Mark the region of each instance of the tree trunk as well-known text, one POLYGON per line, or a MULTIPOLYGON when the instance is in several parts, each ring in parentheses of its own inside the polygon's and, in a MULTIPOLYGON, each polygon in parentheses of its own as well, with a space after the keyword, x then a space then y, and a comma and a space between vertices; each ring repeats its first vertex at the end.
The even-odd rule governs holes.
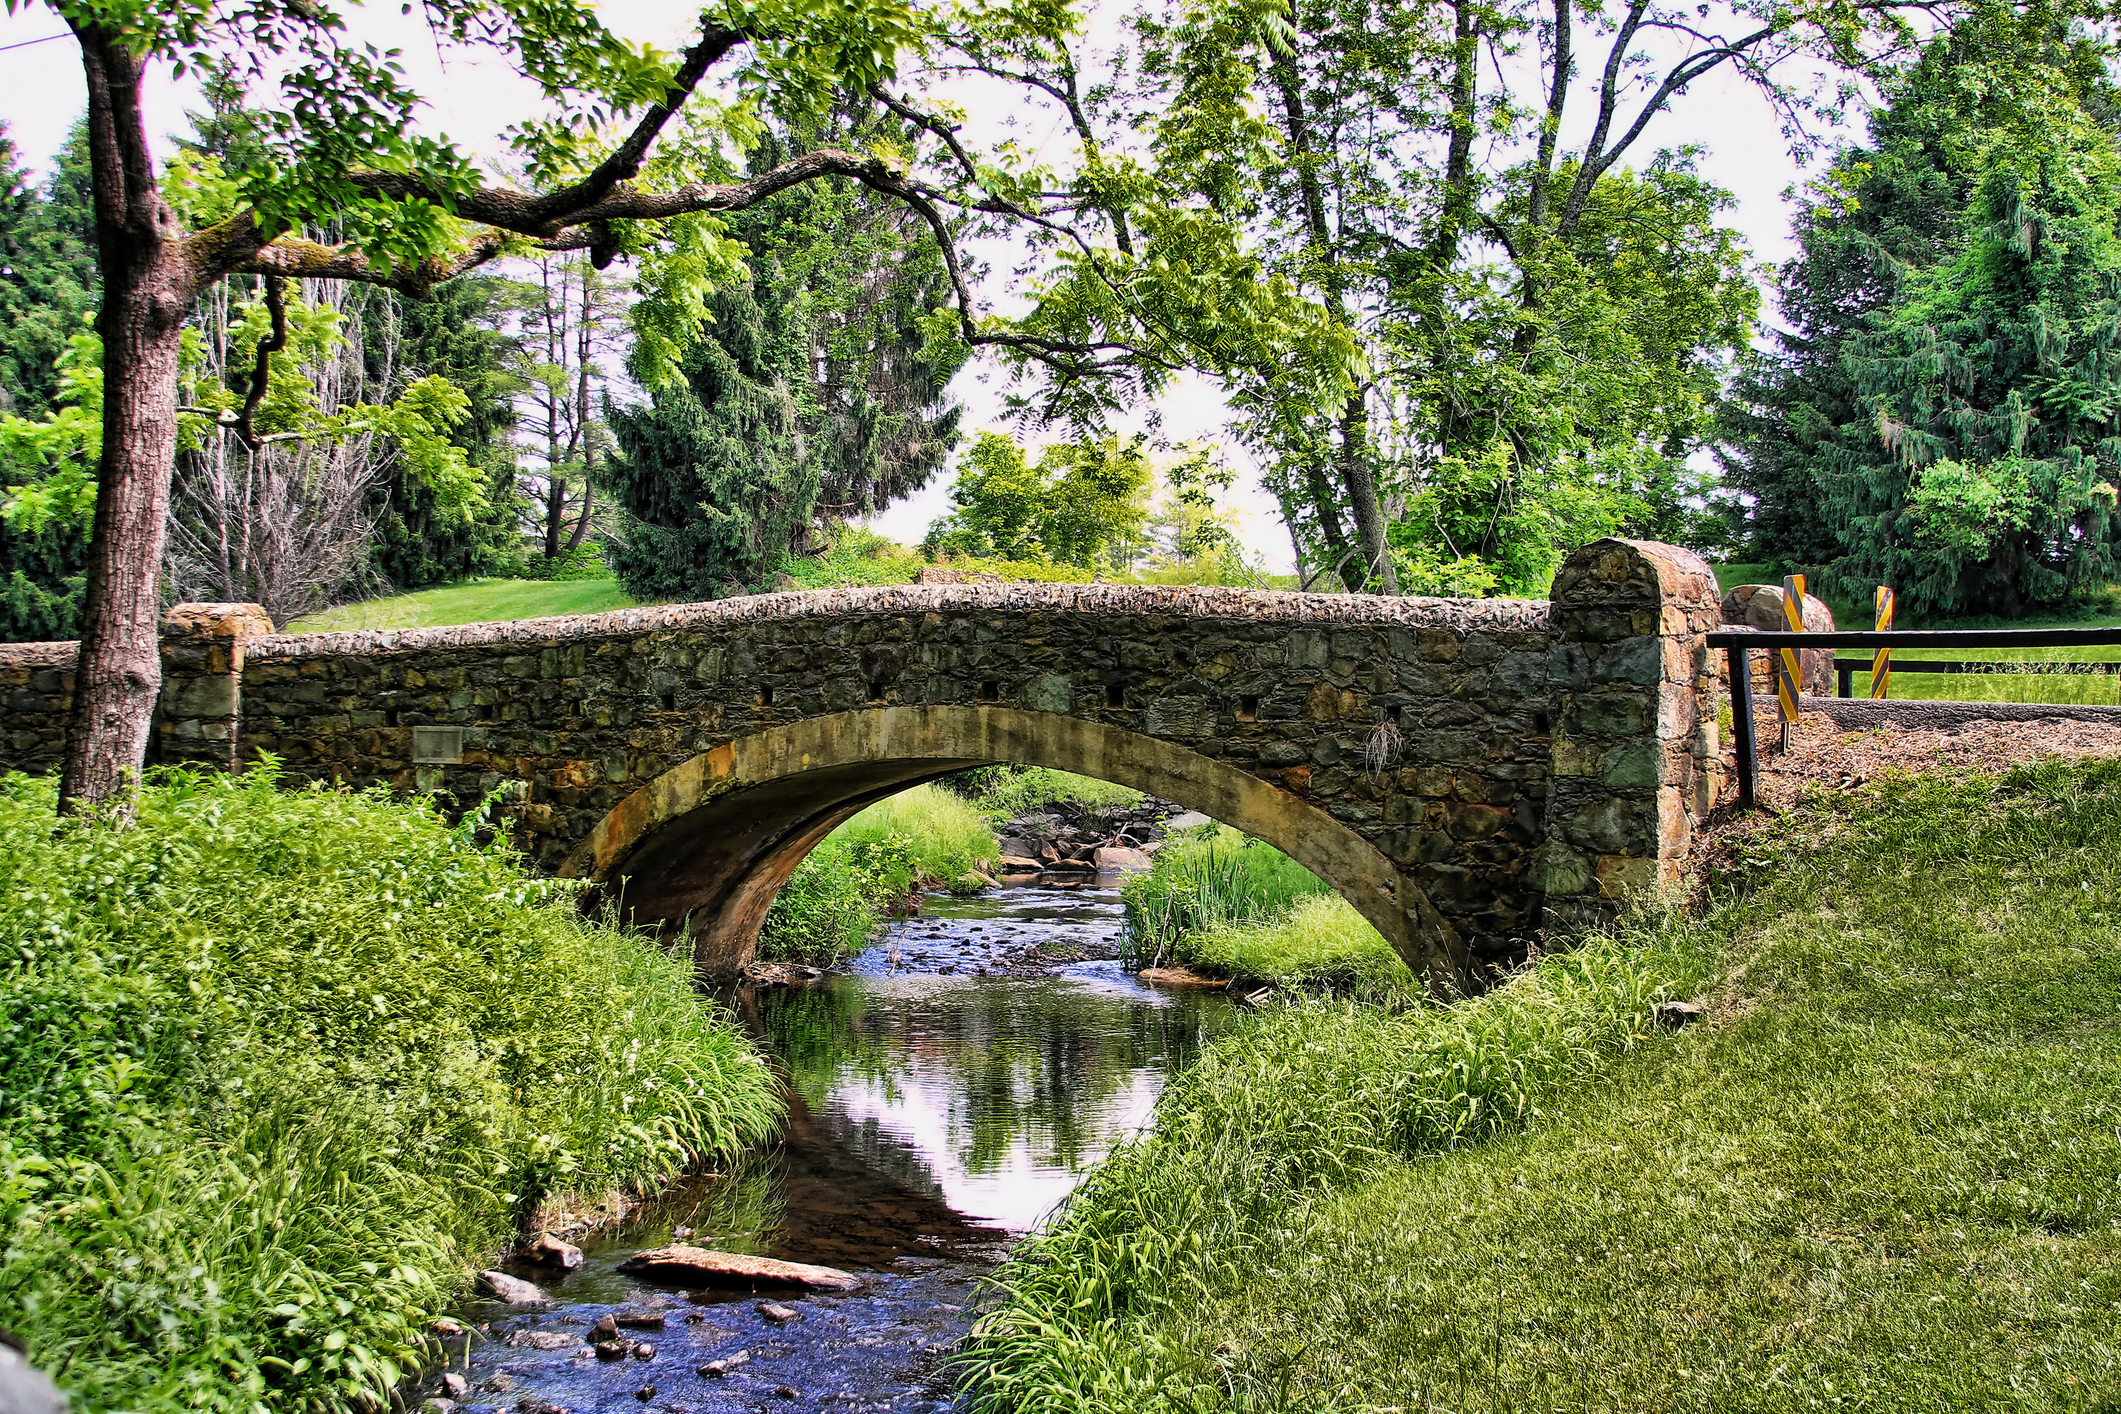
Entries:
POLYGON ((1391 561, 1375 477, 1371 463, 1368 432, 1368 411, 1361 392, 1355 393, 1344 406, 1340 420, 1342 475, 1366 561, 1365 588, 1375 579, 1385 594, 1396 595, 1400 592, 1395 569, 1391 561))
POLYGON ((589 481, 585 473, 585 485, 578 516, 565 548, 565 553, 572 555, 582 542, 590 519, 593 506, 593 483, 589 481))
POLYGON ((92 29, 79 29, 88 88, 92 186, 104 291, 97 324, 104 346, 103 436, 73 706, 60 798, 62 814, 115 805, 120 811, 144 760, 160 684, 158 574, 162 556, 177 428, 177 381, 182 322, 195 294, 193 275, 178 222, 156 187, 139 101, 143 65, 118 42, 92 29))

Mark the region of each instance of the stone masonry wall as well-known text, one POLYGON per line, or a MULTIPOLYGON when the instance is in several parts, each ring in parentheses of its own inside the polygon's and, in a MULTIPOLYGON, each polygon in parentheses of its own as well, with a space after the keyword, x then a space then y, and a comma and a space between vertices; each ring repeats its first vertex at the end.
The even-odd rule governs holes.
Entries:
MULTIPOLYGON (((517 841, 541 864, 555 868, 620 801, 683 760, 761 729, 869 706, 991 703, 1093 719, 1218 759, 1323 809, 1371 842, 1424 890, 1478 958, 1496 962, 1519 952, 1541 926, 1607 916, 1633 891, 1668 876, 1689 817, 1713 798, 1715 687, 1698 637, 1717 617, 1712 577, 1694 556, 1665 547, 1606 540, 1573 556, 1550 604, 1099 585, 935 585, 793 593, 566 618, 407 631, 265 636, 228 605, 186 615, 157 739, 172 758, 221 763, 271 752, 296 776, 440 792, 464 808, 496 794, 517 841), (200 645, 217 632, 235 641, 219 656, 200 645)), ((72 645, 0 647, 0 767, 47 770, 59 760, 72 645)))
POLYGON ((526 849, 553 867, 631 791, 693 755, 762 728, 873 705, 997 704, 1098 719, 1229 762, 1328 810, 1415 876, 1477 954, 1510 952, 1539 921, 1520 879, 1539 832, 1547 763, 1546 604, 1533 601, 1394 600, 1123 586, 950 585, 785 594, 571 619, 405 632, 286 636, 253 641, 243 679, 245 749, 271 751, 300 775, 446 791, 467 805, 500 788, 526 849), (414 762, 412 727, 461 726, 461 761, 414 762), (1365 767, 1369 739, 1388 723, 1400 746, 1380 772, 1365 767))

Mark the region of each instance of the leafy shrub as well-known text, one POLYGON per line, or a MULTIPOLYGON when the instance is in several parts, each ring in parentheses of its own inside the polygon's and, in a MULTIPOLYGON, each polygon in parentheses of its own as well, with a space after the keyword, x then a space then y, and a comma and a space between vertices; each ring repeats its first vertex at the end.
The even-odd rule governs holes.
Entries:
POLYGON ((996 859, 995 839, 984 815, 962 798, 933 784, 922 784, 871 806, 832 832, 793 873, 778 894, 761 929, 759 954, 763 959, 825 963, 860 950, 876 932, 888 908, 920 889, 939 886, 966 893, 985 886, 984 872, 996 859))
POLYGON ((610 578, 611 571, 604 559, 601 545, 586 540, 572 550, 553 557, 526 550, 498 564, 495 576, 536 581, 573 581, 610 578))
POLYGON ((279 791, 270 765, 238 780, 171 775, 141 791, 137 825, 125 831, 56 820, 50 781, 0 779, 0 1210, 0 1318, 87 1411, 372 1409, 426 1352, 424 1324, 519 1217, 551 1189, 643 1184, 771 1133, 780 1107, 768 1073, 735 1028, 690 989, 690 966, 642 939, 583 921, 562 884, 530 878, 507 851, 476 844, 477 819, 453 829, 429 810, 376 792, 279 791))
POLYGON ((878 839, 854 840, 836 832, 812 851, 783 884, 760 930, 757 955, 761 960, 806 962, 824 966, 861 951, 876 932, 887 910, 910 892, 917 871, 911 839, 894 833, 878 839))
POLYGON ((1137 806, 1146 798, 1142 792, 1118 784, 1050 768, 1010 764, 964 771, 949 779, 951 787, 972 800, 988 816, 1002 821, 1070 804, 1092 809, 1110 806, 1137 806))
POLYGON ((813 556, 790 556, 784 559, 779 570, 798 590, 911 583, 926 562, 917 551, 894 543, 870 529, 847 525, 832 532, 832 544, 824 554, 813 556))

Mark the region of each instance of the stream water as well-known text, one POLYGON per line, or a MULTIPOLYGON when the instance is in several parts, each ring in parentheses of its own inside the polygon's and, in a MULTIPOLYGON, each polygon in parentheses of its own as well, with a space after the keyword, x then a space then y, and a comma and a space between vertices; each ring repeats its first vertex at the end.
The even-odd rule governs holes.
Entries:
MULTIPOLYGON (((1122 920, 1116 889, 1027 887, 961 900, 931 897, 923 915, 898 923, 846 969, 809 986, 737 992, 731 1003, 789 1078, 790 1119, 779 1141, 716 1174, 694 1176, 584 1244, 584 1266, 560 1279, 547 1269, 509 1268, 547 1287, 555 1303, 536 1310, 475 1301, 458 1313, 470 1330, 452 1344, 451 1370, 465 1381, 461 1410, 666 1410, 684 1414, 766 1409, 940 1411, 958 1408, 940 1361, 968 1329, 990 1269, 1077 1184, 1087 1168, 1146 1121, 1164 1082, 1231 1011, 1223 996, 1147 988, 1109 959, 1122 920), (616 1271, 630 1254, 674 1241, 844 1269, 863 1279, 856 1292, 810 1296, 654 1286, 616 1271), (582 1342, 592 1324, 617 1309, 625 1315, 636 1358, 603 1362, 582 1342)), ((419 1393, 441 1393, 438 1371, 419 1393)))

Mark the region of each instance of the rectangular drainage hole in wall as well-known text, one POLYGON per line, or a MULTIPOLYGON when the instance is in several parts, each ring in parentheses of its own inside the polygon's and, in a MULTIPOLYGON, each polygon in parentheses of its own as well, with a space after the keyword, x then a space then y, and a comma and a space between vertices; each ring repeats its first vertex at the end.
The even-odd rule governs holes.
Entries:
POLYGON ((1402 722, 1404 710, 1402 706, 1395 705, 1386 709, 1385 716, 1386 721, 1396 726, 1402 722))
POLYGON ((979 684, 977 691, 977 701, 992 703, 1000 700, 1000 683, 993 681, 984 681, 979 684))
POLYGON ((454 726, 417 726, 412 728, 412 758, 415 764, 456 764, 462 762, 462 728, 454 726))
POLYGON ((869 701, 873 703, 880 703, 886 700, 886 684, 880 680, 870 682, 868 692, 869 701))
POLYGON ((1246 695, 1239 698, 1236 715, 1239 720, 1248 721, 1257 721, 1260 700, 1258 696, 1246 695))
POLYGON ((1105 701, 1107 708, 1116 709, 1125 708, 1125 689, 1123 684, 1118 682, 1108 682, 1106 686, 1105 701))
POLYGON ((774 698, 773 688, 769 685, 762 685, 759 690, 758 705, 762 707, 772 707, 774 698))
POLYGON ((676 710, 676 695, 671 692, 666 692, 659 695, 659 702, 660 710, 664 712, 671 712, 676 710))

